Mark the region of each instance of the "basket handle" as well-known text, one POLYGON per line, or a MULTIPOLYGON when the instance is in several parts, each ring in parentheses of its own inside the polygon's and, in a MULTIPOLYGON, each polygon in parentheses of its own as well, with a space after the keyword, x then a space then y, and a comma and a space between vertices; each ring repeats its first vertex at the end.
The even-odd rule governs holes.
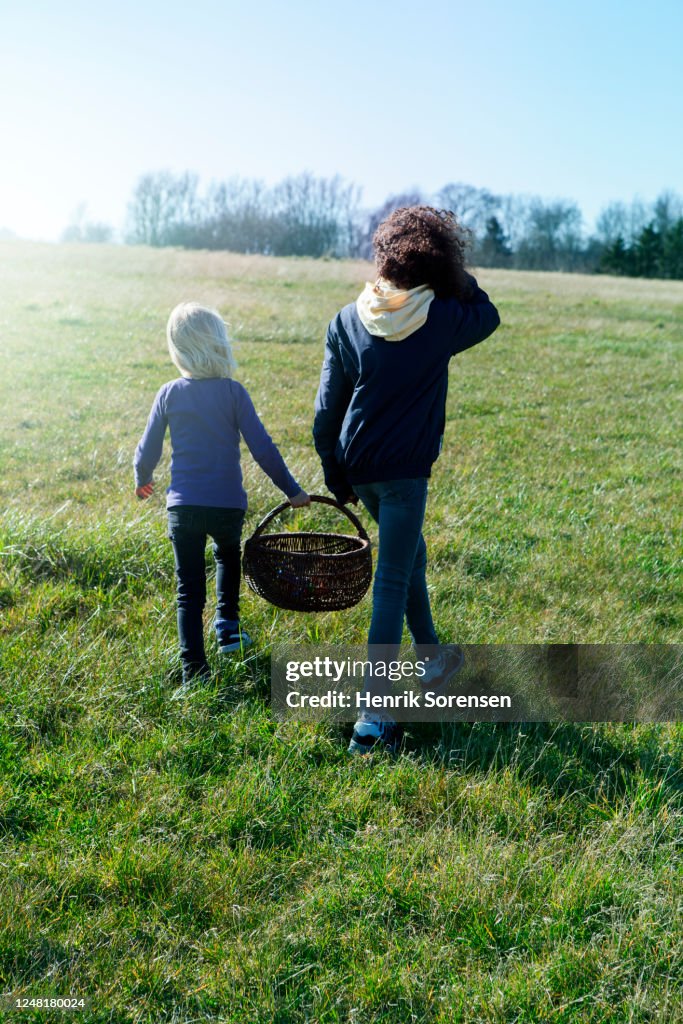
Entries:
MULTIPOLYGON (((346 515, 356 529, 362 540, 370 540, 359 518, 346 507, 335 500, 324 496, 310 495, 311 502, 315 502, 328 505, 338 509, 346 515)), ((292 508, 289 501, 285 501, 279 505, 263 518, 253 532, 252 537, 255 538, 259 536, 270 522, 285 509, 292 508)))

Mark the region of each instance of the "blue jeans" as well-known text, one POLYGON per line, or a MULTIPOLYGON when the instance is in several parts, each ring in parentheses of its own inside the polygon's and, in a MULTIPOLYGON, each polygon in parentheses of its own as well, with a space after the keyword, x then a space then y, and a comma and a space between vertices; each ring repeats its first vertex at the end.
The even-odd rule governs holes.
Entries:
POLYGON ((172 507, 168 511, 168 534, 173 546, 177 586, 177 622, 184 679, 210 672, 205 653, 203 630, 203 612, 206 601, 206 581, 205 548, 208 535, 213 539, 213 552, 216 565, 216 584, 217 608, 214 623, 217 634, 228 633, 239 626, 239 592, 241 577, 240 546, 241 534, 245 513, 242 509, 220 508, 185 505, 172 507))
POLYGON ((373 608, 368 640, 368 645, 384 645, 396 650, 401 643, 404 617, 416 648, 422 645, 435 645, 439 643, 432 618, 426 582, 427 555, 425 542, 421 532, 425 512, 428 482, 426 478, 416 478, 357 485, 352 488, 374 520, 379 524, 379 549, 373 588, 373 608))

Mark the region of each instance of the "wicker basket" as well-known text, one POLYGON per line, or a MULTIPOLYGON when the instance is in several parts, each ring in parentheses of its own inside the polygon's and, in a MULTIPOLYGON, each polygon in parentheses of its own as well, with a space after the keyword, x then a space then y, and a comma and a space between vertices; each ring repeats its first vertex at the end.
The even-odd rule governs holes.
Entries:
POLYGON ((372 572, 371 542, 360 521, 349 509, 326 497, 312 495, 310 500, 337 508, 346 515, 358 532, 357 536, 326 533, 288 532, 264 534, 263 529, 282 511, 291 507, 288 501, 279 505, 261 521, 250 538, 245 543, 243 561, 244 578, 257 594, 276 606, 296 611, 325 611, 345 609, 358 603, 369 589, 372 572))

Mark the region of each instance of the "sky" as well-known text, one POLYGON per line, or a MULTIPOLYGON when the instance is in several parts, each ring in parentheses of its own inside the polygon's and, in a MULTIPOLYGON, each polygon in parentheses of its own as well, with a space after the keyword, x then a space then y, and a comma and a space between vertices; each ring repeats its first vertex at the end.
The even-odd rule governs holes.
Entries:
POLYGON ((683 193, 683 132, 681 128, 683 4, 680 0, 519 0, 358 2, 175 0, 0 1, 0 226, 24 237, 56 240, 83 203, 89 220, 123 227, 127 204, 138 177, 153 170, 196 171, 203 185, 235 176, 258 178, 270 183, 305 170, 321 176, 338 175, 361 186, 364 206, 379 205, 388 195, 416 187, 430 194, 449 182, 461 182, 498 192, 577 200, 589 228, 601 207, 611 200, 653 199, 666 188, 683 193))

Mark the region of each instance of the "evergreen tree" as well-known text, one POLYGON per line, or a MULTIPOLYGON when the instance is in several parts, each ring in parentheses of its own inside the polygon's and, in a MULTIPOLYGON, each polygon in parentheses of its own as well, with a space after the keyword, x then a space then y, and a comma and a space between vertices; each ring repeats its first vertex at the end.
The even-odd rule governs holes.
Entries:
POLYGON ((605 246, 600 263, 599 268, 601 272, 622 275, 629 273, 628 265, 630 256, 630 251, 626 246, 622 236, 618 235, 615 240, 605 246))
POLYGON ((662 235, 655 226, 654 222, 650 222, 642 231, 637 239, 634 247, 635 251, 635 264, 637 276, 652 277, 658 276, 663 271, 663 252, 662 235))
POLYGON ((662 256, 663 276, 675 279, 683 279, 683 216, 673 223, 663 237, 662 256))
POLYGON ((486 221, 485 234, 477 247, 476 258, 478 263, 483 266, 498 267, 504 267, 509 265, 512 254, 508 239, 497 217, 493 216, 486 221))

